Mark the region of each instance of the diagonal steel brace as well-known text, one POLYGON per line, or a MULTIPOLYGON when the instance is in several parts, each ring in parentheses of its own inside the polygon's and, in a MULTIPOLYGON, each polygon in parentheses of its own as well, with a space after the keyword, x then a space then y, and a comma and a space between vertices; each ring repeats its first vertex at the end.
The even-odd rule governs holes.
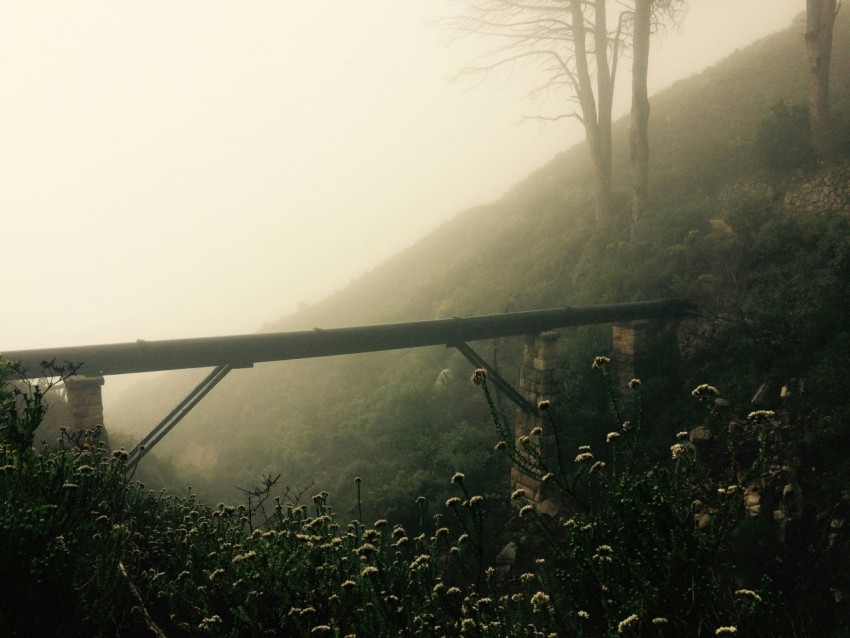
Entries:
POLYGON ((181 421, 197 403, 235 367, 229 364, 225 364, 217 367, 200 383, 158 424, 130 451, 125 470, 128 474, 134 471, 143 456, 149 452, 157 443, 181 421))
POLYGON ((527 400, 475 351, 470 346, 464 342, 448 344, 449 347, 454 347, 470 361, 477 368, 482 368, 486 370, 488 374, 488 379, 492 381, 507 398, 528 414, 535 417, 539 416, 537 407, 527 400))

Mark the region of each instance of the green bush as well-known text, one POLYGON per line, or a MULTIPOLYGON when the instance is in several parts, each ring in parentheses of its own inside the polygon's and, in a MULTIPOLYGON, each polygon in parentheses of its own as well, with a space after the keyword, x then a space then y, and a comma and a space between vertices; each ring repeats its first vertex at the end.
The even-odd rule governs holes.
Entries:
POLYGON ((805 106, 798 104, 790 105, 783 100, 778 100, 771 108, 771 113, 762 120, 758 130, 755 144, 757 154, 765 168, 777 175, 783 175, 795 169, 811 167, 815 164, 816 156, 811 140, 808 111, 805 106))

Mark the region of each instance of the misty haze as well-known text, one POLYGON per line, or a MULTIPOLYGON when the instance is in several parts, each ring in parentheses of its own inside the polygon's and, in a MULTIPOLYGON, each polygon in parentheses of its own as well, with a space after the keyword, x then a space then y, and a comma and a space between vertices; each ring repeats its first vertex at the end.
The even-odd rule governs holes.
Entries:
POLYGON ((624 0, 436 0, 428 3, 152 2, 130 7, 101 0, 0 2, 5 99, 0 120, 5 311, 0 314, 0 569, 0 636, 844 636, 850 633, 846 393, 850 353, 850 18, 841 0, 624 0))

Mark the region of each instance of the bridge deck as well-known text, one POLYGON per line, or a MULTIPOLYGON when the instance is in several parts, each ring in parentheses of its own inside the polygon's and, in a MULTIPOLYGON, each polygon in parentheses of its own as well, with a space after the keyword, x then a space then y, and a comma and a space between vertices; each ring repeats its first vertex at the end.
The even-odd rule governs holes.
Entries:
POLYGON ((339 355, 437 345, 454 345, 469 341, 537 333, 562 327, 642 319, 656 319, 687 315, 693 312, 693 305, 683 300, 658 300, 620 304, 562 308, 470 317, 294 332, 137 342, 15 351, 1 353, 6 360, 19 362, 28 375, 37 375, 45 362, 81 364, 77 374, 92 376, 220 366, 249 367, 261 362, 339 355))

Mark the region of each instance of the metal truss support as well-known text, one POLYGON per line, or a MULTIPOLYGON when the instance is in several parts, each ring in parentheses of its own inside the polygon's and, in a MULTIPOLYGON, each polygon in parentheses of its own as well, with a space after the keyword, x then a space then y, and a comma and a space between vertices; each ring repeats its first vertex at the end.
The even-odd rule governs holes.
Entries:
POLYGON ((199 384, 158 424, 130 451, 126 466, 126 474, 134 472, 142 457, 146 454, 169 432, 188 414, 190 410, 220 382, 234 367, 229 364, 225 364, 217 367, 199 384))
POLYGON ((459 343, 449 344, 449 347, 454 347, 462 354, 477 368, 482 368, 486 370, 488 374, 488 380, 492 381, 506 397, 526 413, 535 417, 539 416, 537 408, 528 401, 491 366, 467 344, 464 341, 459 343))

